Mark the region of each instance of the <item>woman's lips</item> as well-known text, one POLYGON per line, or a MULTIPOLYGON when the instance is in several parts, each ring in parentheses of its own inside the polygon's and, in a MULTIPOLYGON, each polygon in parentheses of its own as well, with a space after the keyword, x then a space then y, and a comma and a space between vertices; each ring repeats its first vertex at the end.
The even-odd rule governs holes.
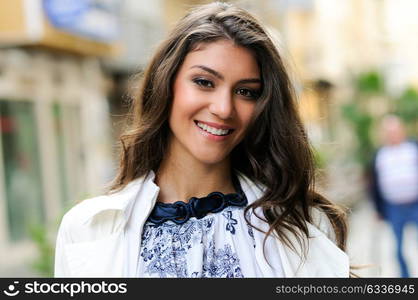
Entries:
MULTIPOLYGON (((199 122, 202 127, 202 124, 209 126, 209 124, 212 124, 208 122, 194 121, 195 124, 200 133, 204 136, 210 140, 215 141, 223 141, 227 139, 231 136, 231 134, 234 130, 229 126, 221 125, 225 128, 217 128, 218 132, 221 130, 228 130, 228 133, 223 135, 220 135, 209 132, 204 129, 200 127, 199 126, 198 124, 199 122)), ((209 129, 213 131, 214 126, 210 126, 213 129, 209 129)))
POLYGON ((196 122, 200 123, 207 124, 205 125, 218 129, 231 130, 235 129, 232 127, 227 125, 219 124, 216 123, 203 121, 199 120, 195 120, 195 124, 196 122))

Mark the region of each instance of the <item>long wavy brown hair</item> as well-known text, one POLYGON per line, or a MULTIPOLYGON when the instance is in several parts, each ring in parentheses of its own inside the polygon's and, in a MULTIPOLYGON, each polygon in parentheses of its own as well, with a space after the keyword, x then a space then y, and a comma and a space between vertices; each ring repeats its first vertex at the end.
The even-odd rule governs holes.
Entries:
POLYGON ((272 40, 257 20, 246 11, 230 4, 217 2, 193 8, 173 29, 166 40, 162 42, 143 74, 141 88, 133 98, 128 121, 128 129, 121 137, 121 154, 119 171, 110 192, 119 190, 135 179, 148 174, 152 170, 157 171, 167 149, 169 130, 168 120, 173 92, 172 86, 177 72, 187 54, 200 44, 224 39, 233 41, 237 45, 247 48, 254 54, 259 66, 262 80, 262 92, 257 102, 254 115, 246 136, 231 152, 231 166, 233 172, 240 172, 256 183, 266 188, 264 195, 246 208, 245 216, 249 209, 261 208, 270 226, 266 236, 274 231, 284 243, 293 248, 286 231, 293 233, 301 243, 308 238, 307 222, 312 222, 312 208, 316 207, 324 212, 332 224, 338 247, 344 251, 346 247, 347 228, 344 211, 315 191, 315 171, 313 155, 306 133, 297 111, 295 93, 282 60, 272 40))

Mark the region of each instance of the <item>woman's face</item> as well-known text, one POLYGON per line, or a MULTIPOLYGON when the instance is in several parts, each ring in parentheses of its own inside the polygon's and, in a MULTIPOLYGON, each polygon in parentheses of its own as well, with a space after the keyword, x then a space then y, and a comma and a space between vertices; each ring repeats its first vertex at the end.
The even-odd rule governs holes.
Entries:
POLYGON ((190 156, 202 163, 209 165, 225 162, 232 150, 244 137, 253 114, 257 99, 260 93, 261 85, 260 71, 255 57, 248 49, 234 45, 232 41, 222 40, 218 41, 200 44, 196 49, 188 53, 175 78, 173 89, 173 99, 169 122, 172 133, 170 143, 172 152, 176 155, 185 155, 190 156))

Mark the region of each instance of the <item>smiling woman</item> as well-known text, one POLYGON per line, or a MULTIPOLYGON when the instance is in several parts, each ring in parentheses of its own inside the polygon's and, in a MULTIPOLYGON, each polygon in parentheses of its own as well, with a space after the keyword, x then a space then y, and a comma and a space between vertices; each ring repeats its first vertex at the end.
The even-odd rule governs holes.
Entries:
POLYGON ((195 8, 181 20, 157 50, 144 73, 141 90, 132 103, 128 131, 121 137, 122 147, 119 172, 108 194, 83 201, 70 210, 63 218, 57 238, 55 276, 133 277, 318 277, 349 276, 348 258, 345 253, 346 227, 344 212, 315 191, 313 157, 304 129, 297 112, 293 90, 279 53, 261 24, 249 13, 232 5, 217 2, 195 8))
MULTIPOLYGON (((168 122, 171 130, 169 146, 168 150, 179 166, 188 166, 189 170, 195 170, 191 176, 195 180, 205 180, 218 177, 215 173, 222 165, 230 167, 229 154, 244 138, 253 114, 261 84, 259 68, 256 59, 250 51, 243 47, 238 46, 228 40, 220 40, 212 43, 202 43, 195 49, 188 53, 174 80, 172 106, 168 122)), ((232 184, 225 183, 213 186, 208 190, 198 191, 206 195, 213 188, 233 190, 232 184)), ((189 195, 180 195, 179 201, 187 199, 189 195)), ((171 193, 170 199, 176 198, 177 195, 171 193)), ((185 170, 179 170, 183 175, 185 170)))

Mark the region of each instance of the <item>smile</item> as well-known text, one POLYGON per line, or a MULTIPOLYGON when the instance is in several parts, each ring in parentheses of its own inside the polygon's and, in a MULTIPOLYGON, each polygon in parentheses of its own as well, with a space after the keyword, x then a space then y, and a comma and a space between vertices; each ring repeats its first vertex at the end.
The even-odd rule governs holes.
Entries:
POLYGON ((230 134, 231 132, 232 134, 233 129, 227 129, 217 128, 213 127, 201 122, 197 121, 195 121, 196 125, 204 131, 216 136, 225 136, 230 134))

